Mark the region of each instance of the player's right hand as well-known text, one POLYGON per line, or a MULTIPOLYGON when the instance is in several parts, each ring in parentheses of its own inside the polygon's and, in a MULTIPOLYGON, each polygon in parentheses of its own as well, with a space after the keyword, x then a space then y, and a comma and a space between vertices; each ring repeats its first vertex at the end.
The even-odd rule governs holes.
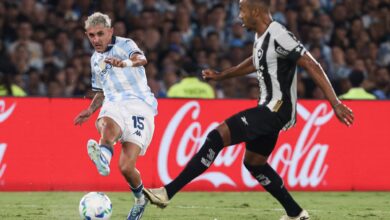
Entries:
POLYGON ((121 60, 117 58, 111 57, 107 57, 104 61, 105 63, 110 64, 115 67, 122 67, 120 68, 126 67, 126 63, 121 60))
POLYGON ((214 70, 208 69, 206 69, 202 71, 202 78, 207 81, 210 80, 216 80, 217 82, 218 78, 218 72, 214 70))
POLYGON ((74 125, 80 125, 89 119, 89 118, 92 114, 91 110, 87 109, 83 110, 74 120, 74 125))
POLYGON ((352 110, 344 104, 340 102, 334 106, 333 107, 335 113, 340 122, 341 122, 349 127, 350 126, 353 124, 354 120, 354 115, 352 110))

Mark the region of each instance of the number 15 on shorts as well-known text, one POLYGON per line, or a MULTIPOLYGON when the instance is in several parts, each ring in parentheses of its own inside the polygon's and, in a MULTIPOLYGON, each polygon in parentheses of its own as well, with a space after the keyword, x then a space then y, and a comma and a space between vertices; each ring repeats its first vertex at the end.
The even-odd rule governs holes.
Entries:
POLYGON ((133 124, 134 128, 137 129, 143 130, 144 128, 144 117, 140 116, 132 116, 133 124))

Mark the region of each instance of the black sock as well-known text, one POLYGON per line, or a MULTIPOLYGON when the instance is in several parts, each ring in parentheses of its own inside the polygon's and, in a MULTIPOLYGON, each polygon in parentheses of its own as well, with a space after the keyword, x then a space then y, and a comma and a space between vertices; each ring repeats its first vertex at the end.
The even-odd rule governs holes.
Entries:
POLYGON ((141 183, 138 187, 134 188, 130 185, 130 182, 129 184, 130 188, 133 193, 135 197, 139 199, 140 198, 143 196, 142 191, 144 187, 142 183, 141 181, 141 183))
POLYGON ((205 142, 201 148, 197 153, 188 163, 181 173, 170 183, 165 186, 168 196, 169 200, 181 189, 187 184, 198 176, 202 174, 213 162, 219 153, 223 148, 223 142, 222 138, 217 130, 212 130, 208 135, 205 142))
POLYGON ((263 166, 252 166, 244 163, 245 166, 264 188, 267 191, 275 198, 279 201, 286 211, 287 215, 291 217, 298 216, 302 210, 302 209, 295 201, 284 186, 283 181, 279 175, 276 172, 268 163, 263 166))

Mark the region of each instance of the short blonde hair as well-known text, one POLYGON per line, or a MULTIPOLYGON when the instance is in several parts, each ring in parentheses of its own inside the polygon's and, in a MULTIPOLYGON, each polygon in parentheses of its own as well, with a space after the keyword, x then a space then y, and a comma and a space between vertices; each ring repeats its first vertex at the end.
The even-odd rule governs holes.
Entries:
POLYGON ((90 27, 99 25, 103 25, 104 27, 111 28, 111 20, 108 15, 98 12, 96 12, 89 16, 85 22, 85 29, 87 29, 90 27))

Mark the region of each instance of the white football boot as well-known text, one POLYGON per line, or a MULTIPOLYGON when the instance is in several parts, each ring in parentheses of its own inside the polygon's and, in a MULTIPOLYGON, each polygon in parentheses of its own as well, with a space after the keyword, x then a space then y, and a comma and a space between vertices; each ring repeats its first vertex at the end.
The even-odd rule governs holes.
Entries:
POLYGON ((153 204, 159 207, 160 208, 164 208, 169 204, 169 200, 166 189, 163 187, 155 189, 150 189, 144 188, 143 191, 144 194, 149 201, 153 204))
POLYGON ((137 220, 141 219, 142 216, 145 210, 145 208, 148 203, 148 201, 146 197, 143 198, 145 199, 135 199, 135 203, 131 210, 130 211, 127 217, 127 220, 137 220))
POLYGON ((109 175, 110 171, 109 163, 102 153, 99 145, 95 140, 91 139, 89 141, 88 139, 87 148, 88 154, 90 158, 94 163, 95 164, 100 175, 105 176, 109 175))
POLYGON ((309 220, 310 218, 310 217, 307 211, 306 210, 302 210, 300 214, 299 215, 295 217, 291 217, 286 215, 282 216, 283 217, 279 220, 309 220))

